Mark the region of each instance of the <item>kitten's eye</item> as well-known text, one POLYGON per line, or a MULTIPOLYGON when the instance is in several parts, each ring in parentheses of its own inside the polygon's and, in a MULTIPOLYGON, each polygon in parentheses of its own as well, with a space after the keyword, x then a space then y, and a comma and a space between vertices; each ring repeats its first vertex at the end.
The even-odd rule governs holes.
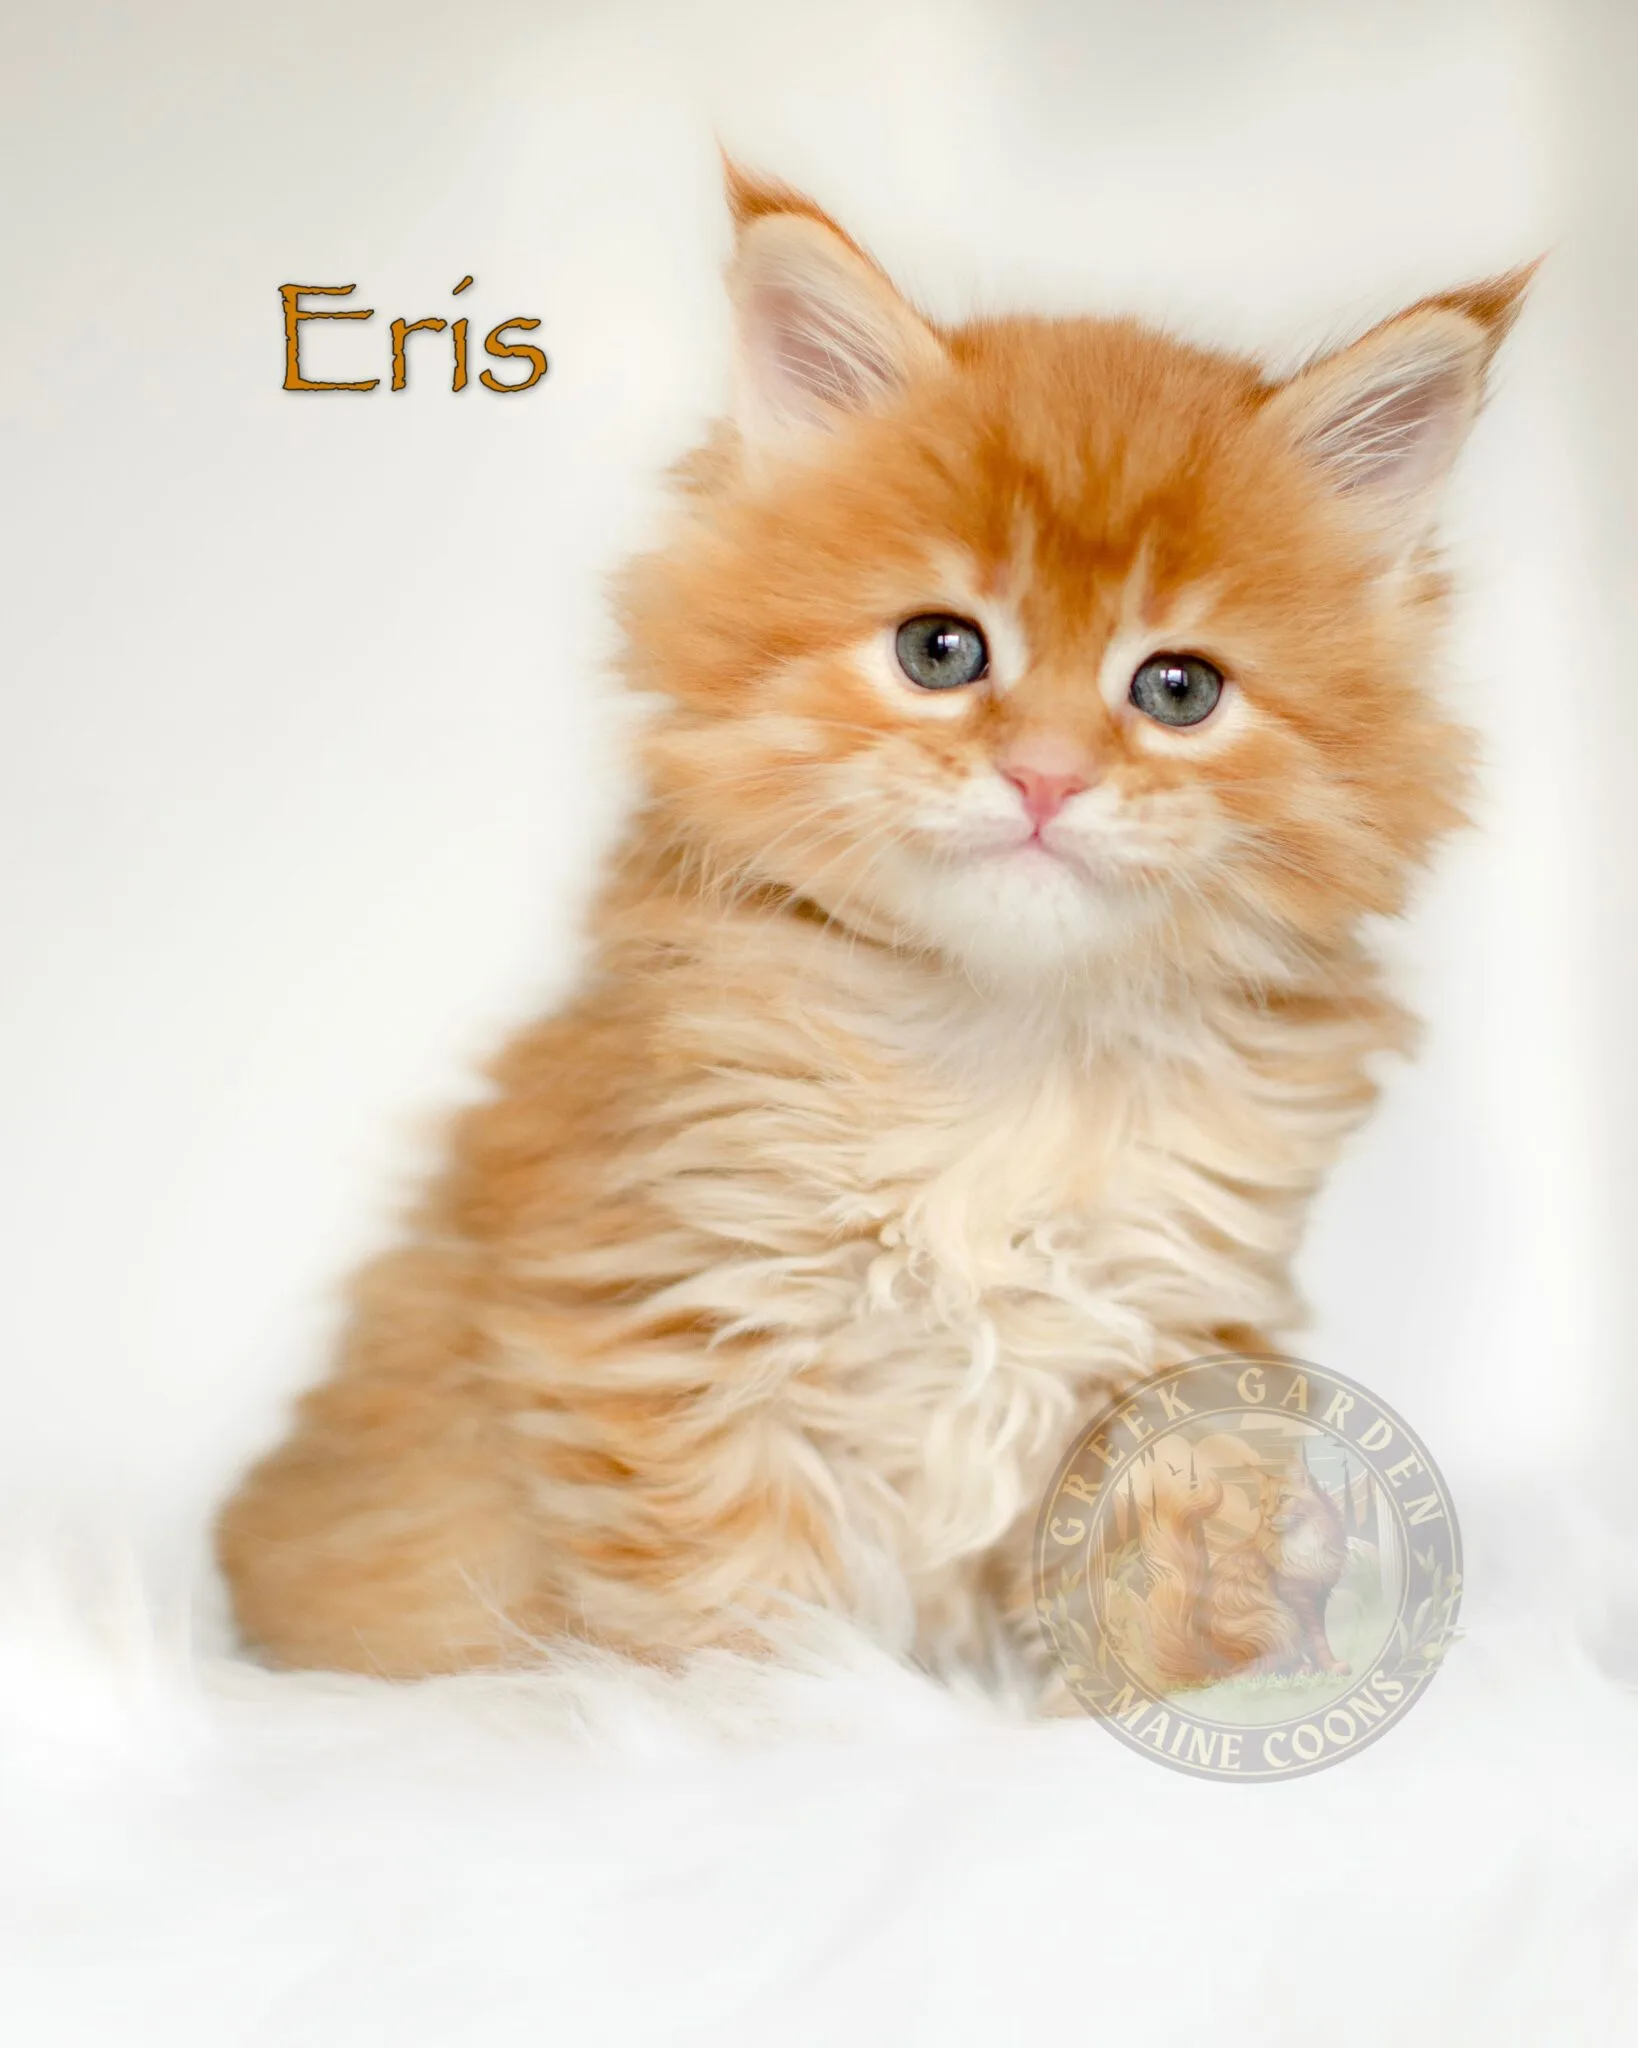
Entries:
POLYGON ((895 653, 906 676, 921 688, 938 691, 959 688, 983 678, 988 668, 988 648, 980 628, 971 621, 949 615, 929 614, 909 619, 898 628, 895 653))
POLYGON ((1202 722, 1216 706, 1224 688, 1224 677, 1212 664, 1196 656, 1161 653, 1146 661, 1133 676, 1129 693, 1131 703, 1155 721, 1173 727, 1188 727, 1202 722))

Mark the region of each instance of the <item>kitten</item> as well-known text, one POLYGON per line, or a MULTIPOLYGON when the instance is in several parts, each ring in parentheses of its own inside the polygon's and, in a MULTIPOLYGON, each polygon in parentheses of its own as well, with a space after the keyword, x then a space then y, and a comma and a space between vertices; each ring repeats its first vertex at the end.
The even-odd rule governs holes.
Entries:
POLYGON ((1396 913, 1435 842, 1459 821, 1468 749, 1426 688, 1445 592, 1428 547, 1435 500, 1527 274, 1435 296, 1287 381, 1124 320, 927 321, 807 198, 730 171, 737 364, 732 418, 683 468, 674 531, 623 587, 627 679, 655 702, 640 745, 644 799, 602 891, 582 992, 505 1049, 400 1246, 363 1273, 337 1368, 223 1513, 219 1544, 244 1634, 275 1661, 410 1675, 510 1660, 561 1634, 655 1656, 754 1638, 759 1617, 812 1601, 937 1664, 1032 1631, 1028 1535, 1055 1460, 1108 1390, 1195 1353, 1266 1344, 1297 1312, 1288 1271, 1313 1191, 1374 1096, 1367 1064, 1406 1030, 1359 937, 1366 914, 1396 913))

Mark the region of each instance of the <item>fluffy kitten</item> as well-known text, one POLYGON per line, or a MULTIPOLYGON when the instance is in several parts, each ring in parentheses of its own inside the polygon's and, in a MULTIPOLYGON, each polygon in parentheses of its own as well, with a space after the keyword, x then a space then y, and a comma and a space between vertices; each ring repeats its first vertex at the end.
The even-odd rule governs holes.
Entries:
POLYGON ((1403 1032, 1358 937, 1366 913, 1395 913, 1434 842, 1458 821, 1467 749, 1427 690, 1444 589, 1427 550, 1435 497, 1524 286, 1523 273, 1427 300, 1286 382, 1124 320, 993 319, 945 329, 918 315, 856 244, 804 197, 731 173, 737 354, 734 416, 684 468, 675 531, 625 584, 626 673, 656 704, 642 742, 643 801, 601 895, 582 993, 505 1049, 400 1247, 365 1271, 338 1366, 223 1513, 219 1544, 245 1635, 277 1661, 410 1675, 512 1659, 561 1634, 655 1656, 746 1637, 793 1598, 840 1610, 935 1663, 1030 1629, 1029 1527, 1055 1460, 1106 1392, 1165 1363, 1270 1338, 1294 1317, 1288 1270, 1312 1193, 1373 1097, 1367 1062, 1403 1032))

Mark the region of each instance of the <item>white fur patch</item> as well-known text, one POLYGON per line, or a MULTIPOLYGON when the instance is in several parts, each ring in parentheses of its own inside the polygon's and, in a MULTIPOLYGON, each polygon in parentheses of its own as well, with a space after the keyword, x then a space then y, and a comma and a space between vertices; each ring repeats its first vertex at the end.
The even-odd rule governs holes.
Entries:
MULTIPOLYGON (((831 1504, 849 1560, 844 1603, 887 1641, 919 1644, 931 1656, 943 1630, 969 1653, 977 1621, 975 1569, 986 1553, 1026 1526, 1068 1437, 1105 1393, 1164 1362, 1210 1348, 1209 1331, 1228 1322, 1280 1329, 1296 1312, 1287 1276, 1307 1199, 1363 1108, 1353 1089, 1293 1060, 1284 1084, 1270 1082, 1252 1017, 1210 1007, 1141 1015, 1142 989, 1113 983, 1101 1002, 979 995, 896 958, 822 945, 805 1007, 831 1050, 811 1080, 790 1075, 786 1018, 740 1016, 726 1045, 720 1020, 700 1017, 701 1045, 719 1064, 678 1112, 687 1120, 654 1170, 683 1176, 695 1271, 652 1306, 698 1313, 758 1341, 756 1374, 722 1387, 720 1401, 782 1416, 776 1461, 831 1504), (722 1133, 732 1130, 735 1153, 758 1170, 725 1171, 722 1133)), ((697 1375, 697 1356, 679 1351, 678 1373, 697 1375)))

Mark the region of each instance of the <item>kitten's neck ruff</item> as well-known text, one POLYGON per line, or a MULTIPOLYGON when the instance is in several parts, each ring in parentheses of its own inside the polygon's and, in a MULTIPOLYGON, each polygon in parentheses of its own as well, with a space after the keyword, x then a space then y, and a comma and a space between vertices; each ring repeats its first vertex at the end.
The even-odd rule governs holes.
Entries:
POLYGON ((637 969, 662 1002, 659 960, 688 958, 724 986, 744 987, 748 974, 777 1007, 835 1019, 895 1060, 908 1058, 961 1084, 992 1080, 997 1071, 1089 1070, 1138 1062, 1158 1072, 1173 1064, 1198 1068, 1230 1041, 1243 1046, 1287 1032, 1299 1011, 1334 1017, 1367 1012, 1376 1030, 1399 1014, 1382 998, 1377 967, 1350 933, 1323 953, 1248 925, 1215 924, 1191 943, 1162 948, 1149 931, 1055 973, 1026 962, 1006 973, 943 957, 857 903, 834 908, 793 886, 739 877, 726 884, 707 859, 677 852, 677 840, 649 813, 637 821, 609 901, 616 914, 606 931, 607 948, 637 969))

